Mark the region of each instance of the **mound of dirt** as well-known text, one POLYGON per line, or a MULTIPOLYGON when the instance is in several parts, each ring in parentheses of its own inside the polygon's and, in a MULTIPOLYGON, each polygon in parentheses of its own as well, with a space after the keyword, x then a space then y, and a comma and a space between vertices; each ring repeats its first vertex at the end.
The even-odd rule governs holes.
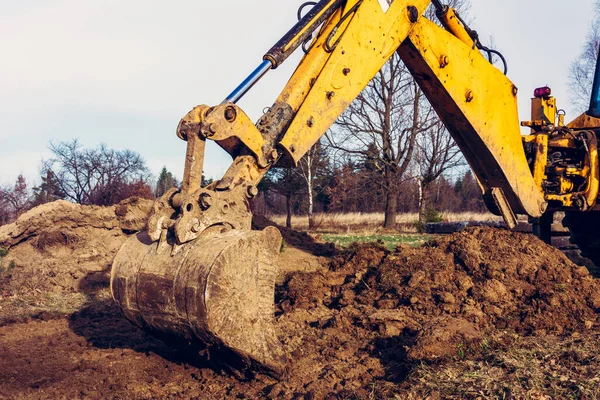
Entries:
POLYGON ((61 200, 39 206, 23 214, 13 223, 0 227, 0 247, 8 251, 8 255, 1 260, 6 269, 10 266, 12 279, 0 286, 1 292, 6 296, 11 293, 72 292, 81 290, 80 283, 83 278, 90 278, 90 274, 106 274, 116 253, 129 234, 144 228, 153 201, 136 198, 131 198, 111 207, 84 206, 61 200))
POLYGON ((268 395, 288 397, 299 387, 317 399, 333 393, 337 396, 368 396, 371 383, 378 380, 379 395, 387 397, 398 391, 393 382, 402 381, 415 363, 438 361, 460 357, 480 350, 483 342, 505 330, 524 335, 566 334, 586 331, 597 326, 600 307, 600 285, 585 268, 574 265, 560 251, 545 244, 534 236, 489 228, 470 228, 463 232, 434 240, 419 248, 401 247, 392 253, 377 244, 355 246, 333 260, 329 271, 293 275, 277 292, 281 339, 291 356, 287 381, 274 384, 268 395))

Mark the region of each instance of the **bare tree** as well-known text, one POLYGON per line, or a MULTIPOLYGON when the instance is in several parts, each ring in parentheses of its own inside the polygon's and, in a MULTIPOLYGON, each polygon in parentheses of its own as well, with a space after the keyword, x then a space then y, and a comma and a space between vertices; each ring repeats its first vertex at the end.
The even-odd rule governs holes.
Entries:
POLYGON ((588 109, 593 82, 596 63, 599 54, 600 38, 600 1, 595 1, 595 16, 590 26, 586 40, 581 50, 579 57, 571 63, 570 71, 569 84, 572 104, 578 112, 584 112, 588 109))
POLYGON ((340 117, 331 131, 327 135, 331 146, 370 163, 375 171, 373 178, 378 183, 385 194, 385 213, 384 228, 394 228, 396 222, 398 186, 409 166, 413 155, 417 135, 431 126, 434 113, 430 107, 422 108, 424 96, 397 54, 394 54, 386 65, 382 68, 365 89, 340 117))
POLYGON ((147 180, 148 170, 142 157, 136 152, 129 150, 119 150, 109 149, 103 144, 93 149, 84 149, 77 139, 70 142, 51 143, 50 148, 55 157, 43 163, 45 169, 53 170, 58 181, 61 191, 65 194, 66 198, 81 204, 98 204, 107 205, 116 198, 115 192, 128 185, 147 180))
MULTIPOLYGON (((333 129, 327 136, 333 148, 342 150, 348 154, 368 162, 374 167, 373 180, 379 183, 385 195, 385 213, 384 228, 395 228, 398 200, 398 189, 410 164, 414 154, 416 138, 422 132, 426 132, 439 125, 439 120, 416 83, 397 54, 394 54, 387 63, 337 121, 333 129)), ((463 11, 469 6, 466 0, 452 0, 449 5, 463 11)), ((434 19, 434 11, 431 7, 427 12, 429 19, 434 19)), ((441 155, 437 154, 431 159, 437 159, 441 155)))
POLYGON ((417 142, 416 167, 417 172, 416 177, 419 192, 418 196, 419 222, 425 222, 424 217, 427 206, 428 191, 431 185, 435 181, 446 172, 464 164, 464 159, 460 150, 442 122, 438 119, 435 124, 428 130, 419 135, 417 142))
POLYGON ((314 228, 314 200, 315 196, 316 182, 322 172, 328 165, 325 152, 319 140, 303 157, 299 162, 298 168, 295 170, 303 179, 306 185, 306 190, 308 202, 308 211, 309 229, 314 228))
POLYGON ((8 187, 0 188, 0 224, 4 224, 10 222, 16 218, 21 214, 31 208, 30 193, 25 178, 20 174, 17 178, 13 187, 8 187))

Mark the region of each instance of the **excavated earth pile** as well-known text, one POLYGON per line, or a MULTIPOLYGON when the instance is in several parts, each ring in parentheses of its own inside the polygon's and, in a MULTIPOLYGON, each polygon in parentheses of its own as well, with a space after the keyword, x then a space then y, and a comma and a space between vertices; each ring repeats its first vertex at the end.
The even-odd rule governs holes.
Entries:
MULTIPOLYGON (((137 226, 123 226, 124 220, 134 221, 148 209, 138 203, 108 208, 88 208, 60 202, 24 216, 15 224, 0 228, 0 247, 10 247, 7 256, 1 259, 4 271, 0 278, 0 397, 51 398, 308 398, 488 398, 600 397, 600 326, 600 284, 584 268, 573 264, 560 252, 529 235, 489 228, 474 228, 449 236, 436 238, 420 248, 401 247, 392 252, 376 244, 354 245, 336 255, 330 245, 314 243, 309 236, 283 231, 287 244, 281 252, 282 273, 276 291, 276 330, 288 356, 287 372, 281 380, 248 371, 231 371, 221 365, 218 354, 199 354, 174 350, 129 324, 119 313, 108 293, 108 269, 118 247, 137 226), (57 292, 64 299, 79 295, 82 300, 63 308, 43 302, 57 292), (28 273, 39 277, 40 284, 32 291, 27 285, 28 273), (53 306, 53 312, 38 311, 53 306)), ((268 223, 258 219, 254 226, 263 227, 268 223)))
POLYGON ((44 318, 63 309, 76 307, 86 300, 85 293, 103 285, 117 251, 131 233, 138 231, 144 227, 153 201, 136 198, 130 198, 112 207, 82 206, 62 200, 42 205, 22 214, 15 223, 0 226, 0 248, 9 252, 0 261, 0 326, 6 322, 35 317, 44 318))

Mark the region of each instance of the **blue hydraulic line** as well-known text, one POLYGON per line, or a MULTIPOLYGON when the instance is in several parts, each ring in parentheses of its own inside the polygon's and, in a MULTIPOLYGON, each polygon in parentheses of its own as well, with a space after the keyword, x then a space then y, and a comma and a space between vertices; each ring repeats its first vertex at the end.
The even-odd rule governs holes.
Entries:
POLYGON ((226 99, 221 103, 229 103, 227 102, 235 103, 255 85, 274 65, 268 60, 264 60, 235 90, 234 90, 234 91, 226 97, 226 99))

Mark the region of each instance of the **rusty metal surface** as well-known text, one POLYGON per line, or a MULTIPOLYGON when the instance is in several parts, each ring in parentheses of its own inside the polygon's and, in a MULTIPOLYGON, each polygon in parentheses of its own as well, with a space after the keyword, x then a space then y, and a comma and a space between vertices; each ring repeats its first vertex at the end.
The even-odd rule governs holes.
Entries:
POLYGON ((185 169, 182 184, 184 190, 187 191, 192 192, 200 189, 202 178, 203 167, 205 146, 205 142, 204 138, 201 138, 196 135, 190 135, 187 140, 186 159, 186 164, 190 167, 185 169))
POLYGON ((596 129, 600 128, 600 118, 596 118, 585 113, 579 116, 569 123, 567 127, 571 129, 596 129))
POLYGON ((187 244, 175 255, 160 251, 157 244, 144 232, 129 239, 121 249, 114 260, 111 275, 111 289, 114 299, 121 307, 125 316, 135 324, 163 338, 178 339, 183 342, 199 340, 210 348, 225 346, 240 356, 248 365, 254 364, 277 375, 282 372, 285 361, 285 356, 274 332, 273 323, 274 286, 277 273, 277 260, 282 240, 279 231, 272 226, 262 231, 237 230, 207 235, 187 244))

